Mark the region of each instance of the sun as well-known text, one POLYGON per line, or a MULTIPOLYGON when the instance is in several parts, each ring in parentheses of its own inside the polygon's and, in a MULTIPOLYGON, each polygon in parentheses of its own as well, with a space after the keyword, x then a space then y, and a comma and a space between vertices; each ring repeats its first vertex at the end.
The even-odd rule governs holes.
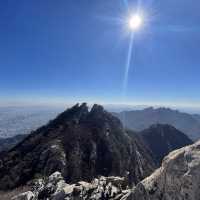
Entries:
POLYGON ((129 18, 128 23, 128 25, 130 30, 135 31, 139 29, 142 25, 143 21, 142 17, 140 15, 136 14, 137 15, 133 15, 129 18))

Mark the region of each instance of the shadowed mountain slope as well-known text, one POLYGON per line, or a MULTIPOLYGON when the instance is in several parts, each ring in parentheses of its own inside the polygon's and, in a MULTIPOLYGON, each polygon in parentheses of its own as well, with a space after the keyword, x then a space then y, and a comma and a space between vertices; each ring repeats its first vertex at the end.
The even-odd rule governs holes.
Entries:
POLYGON ((161 163, 162 159, 170 152, 176 149, 189 145, 193 143, 191 139, 190 139, 183 133, 172 126, 168 125, 156 124, 149 127, 149 128, 142 131, 140 133, 141 136, 151 151, 152 151, 153 155, 158 163, 161 163))
POLYGON ((27 135, 23 134, 25 135, 17 135, 13 137, 5 138, 0 138, 0 152, 2 151, 6 151, 12 148, 18 143, 22 141, 26 136, 27 138, 27 135))

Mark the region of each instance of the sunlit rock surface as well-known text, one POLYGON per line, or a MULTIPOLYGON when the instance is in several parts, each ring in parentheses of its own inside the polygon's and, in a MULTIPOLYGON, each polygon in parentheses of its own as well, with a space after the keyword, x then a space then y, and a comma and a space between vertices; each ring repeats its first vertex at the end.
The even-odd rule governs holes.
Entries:
POLYGON ((198 142, 190 146, 185 147, 174 151, 169 154, 164 160, 161 167, 157 170, 149 177, 145 179, 141 182, 134 188, 132 192, 127 198, 133 200, 200 200, 200 140, 198 142))
POLYGON ((90 182, 80 181, 73 184, 67 184, 64 180, 60 172, 56 172, 46 179, 40 179, 36 180, 33 184, 32 190, 25 193, 20 194, 14 197, 13 196, 13 200, 22 200, 21 196, 22 197, 27 200, 31 200, 31 196, 33 198, 32 200, 37 200, 41 199, 45 200, 49 199, 54 200, 76 200, 74 199, 81 200, 102 200, 111 199, 120 200, 124 198, 129 195, 130 191, 129 187, 125 178, 110 176, 112 177, 103 177, 103 176, 94 179, 90 182))

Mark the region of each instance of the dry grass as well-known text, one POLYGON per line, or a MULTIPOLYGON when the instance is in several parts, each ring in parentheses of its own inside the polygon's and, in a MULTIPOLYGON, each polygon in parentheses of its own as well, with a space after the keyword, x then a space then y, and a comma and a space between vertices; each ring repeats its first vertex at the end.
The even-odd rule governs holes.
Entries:
POLYGON ((30 187, 26 186, 22 186, 24 187, 20 187, 10 191, 0 191, 0 200, 11 200, 11 198, 19 194, 30 190, 30 187))

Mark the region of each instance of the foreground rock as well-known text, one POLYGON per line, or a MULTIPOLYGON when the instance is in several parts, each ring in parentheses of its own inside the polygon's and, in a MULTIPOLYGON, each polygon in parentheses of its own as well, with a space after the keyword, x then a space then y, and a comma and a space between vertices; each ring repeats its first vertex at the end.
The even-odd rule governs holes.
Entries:
POLYGON ((55 119, 45 126, 40 128, 31 134, 20 143, 8 152, 0 156, 0 190, 5 190, 12 189, 25 184, 32 179, 50 175, 56 171, 60 171, 66 182, 71 183, 81 181, 90 181, 99 175, 106 176, 116 176, 127 177, 129 184, 135 184, 151 174, 154 169, 154 164, 151 156, 145 146, 137 136, 130 137, 124 129, 119 119, 113 116, 98 105, 94 105, 90 111, 85 103, 81 105, 76 105, 62 113, 55 119))
POLYGON ((165 158, 162 164, 161 168, 155 171, 152 175, 141 182, 134 188, 132 193, 128 195, 127 199, 134 200, 200 200, 200 141, 192 145, 182 148, 171 153, 165 158))
POLYGON ((127 182, 125 178, 115 177, 102 177, 94 179, 91 183, 82 181, 74 184, 67 184, 62 177, 61 173, 56 172, 52 175, 47 179, 42 179, 38 180, 34 183, 33 190, 19 195, 12 198, 14 200, 21 200, 25 199, 30 200, 38 200, 42 199, 45 200, 49 199, 54 200, 75 200, 73 199, 82 200, 106 200, 111 199, 120 200, 124 198, 131 192, 128 188, 127 182))

